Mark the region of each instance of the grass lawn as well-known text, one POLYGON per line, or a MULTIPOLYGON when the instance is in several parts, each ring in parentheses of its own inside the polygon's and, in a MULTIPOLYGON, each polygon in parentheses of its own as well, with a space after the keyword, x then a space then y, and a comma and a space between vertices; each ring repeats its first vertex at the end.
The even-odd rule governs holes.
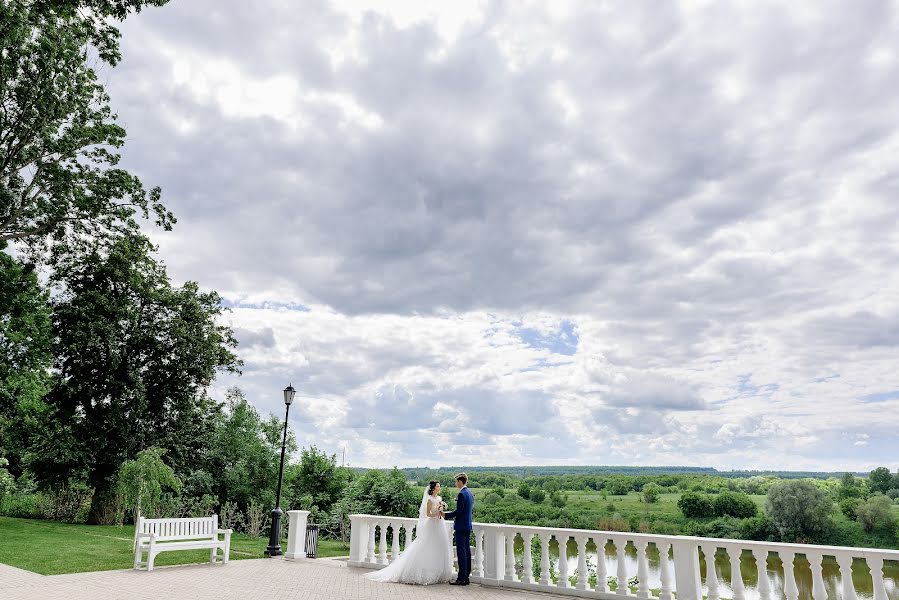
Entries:
MULTIPOLYGON (((0 517, 0 563, 45 575, 105 570, 125 569, 133 567, 133 526, 96 526, 0 517)), ((261 558, 268 542, 264 537, 254 539, 242 534, 232 534, 230 560, 261 558)), ((157 556, 154 565, 159 566, 209 562, 209 550, 163 552, 157 556)), ((350 550, 338 541, 319 540, 318 553, 320 557, 346 556, 350 550)), ((287 546, 284 539, 282 549, 287 546)))

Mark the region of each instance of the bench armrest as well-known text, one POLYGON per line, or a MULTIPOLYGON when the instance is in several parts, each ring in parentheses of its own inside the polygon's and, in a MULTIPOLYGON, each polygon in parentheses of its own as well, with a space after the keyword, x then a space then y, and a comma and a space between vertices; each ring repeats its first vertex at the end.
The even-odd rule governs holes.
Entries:
POLYGON ((216 532, 218 534, 229 534, 233 533, 233 529, 229 529, 217 529, 216 532))
POLYGON ((156 535, 157 534, 151 533, 140 532, 136 534, 136 538, 138 539, 143 538, 148 538, 152 540, 155 539, 156 535))

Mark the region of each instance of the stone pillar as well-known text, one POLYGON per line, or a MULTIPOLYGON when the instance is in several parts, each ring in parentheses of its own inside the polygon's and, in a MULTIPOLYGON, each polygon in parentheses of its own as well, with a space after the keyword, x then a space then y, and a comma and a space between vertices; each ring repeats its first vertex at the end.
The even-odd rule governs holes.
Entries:
POLYGON ((285 559, 292 560, 301 560, 306 558, 305 546, 306 530, 308 518, 310 511, 296 510, 290 510, 288 513, 288 521, 289 525, 287 550, 284 555, 285 559))

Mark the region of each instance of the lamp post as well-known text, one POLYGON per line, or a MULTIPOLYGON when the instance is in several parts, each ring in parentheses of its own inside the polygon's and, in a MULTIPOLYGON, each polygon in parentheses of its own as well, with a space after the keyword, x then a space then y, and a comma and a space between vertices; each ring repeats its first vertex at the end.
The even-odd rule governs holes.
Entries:
POLYGON ((291 385, 283 390, 283 396, 286 407, 284 429, 282 444, 280 465, 276 498, 276 505, 271 514, 271 527, 269 544, 265 553, 269 556, 278 556, 282 554, 280 543, 281 535, 281 517, 283 513, 280 507, 280 502, 282 487, 284 462, 285 454, 287 429, 289 409, 297 391, 291 385))

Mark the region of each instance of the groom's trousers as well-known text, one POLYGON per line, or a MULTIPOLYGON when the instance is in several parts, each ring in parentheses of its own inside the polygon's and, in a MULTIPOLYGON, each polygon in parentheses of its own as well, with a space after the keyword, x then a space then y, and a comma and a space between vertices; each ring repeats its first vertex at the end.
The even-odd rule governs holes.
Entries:
POLYGON ((471 530, 463 531, 456 530, 454 534, 458 565, 458 575, 457 579, 460 581, 468 581, 471 573, 471 557, 470 540, 471 530))

